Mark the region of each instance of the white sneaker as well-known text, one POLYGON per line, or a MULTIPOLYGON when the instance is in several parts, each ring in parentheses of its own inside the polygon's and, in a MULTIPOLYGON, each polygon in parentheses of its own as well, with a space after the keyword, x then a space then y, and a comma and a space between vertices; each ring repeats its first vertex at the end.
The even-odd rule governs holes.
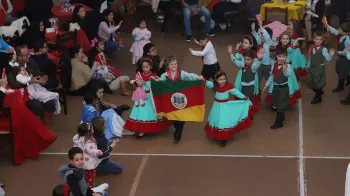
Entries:
POLYGON ((92 190, 96 193, 102 193, 106 191, 109 187, 110 186, 106 183, 104 183, 96 187, 92 188, 92 190))
POLYGON ((123 130, 122 134, 125 135, 133 135, 136 133, 131 131, 125 130, 123 130))

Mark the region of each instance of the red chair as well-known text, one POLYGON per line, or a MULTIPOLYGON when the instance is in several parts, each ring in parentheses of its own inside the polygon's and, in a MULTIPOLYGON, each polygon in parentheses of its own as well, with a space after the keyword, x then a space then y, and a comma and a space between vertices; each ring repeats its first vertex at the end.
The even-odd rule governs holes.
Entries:
MULTIPOLYGON (((11 109, 8 107, 2 107, 1 105, 0 110, 0 137, 7 137, 11 140, 12 144, 11 143, 12 147, 11 149, 13 155, 14 152, 14 146, 13 140, 14 140, 13 136, 12 121, 11 109)), ((14 164, 14 160, 13 158, 13 162, 14 164)))

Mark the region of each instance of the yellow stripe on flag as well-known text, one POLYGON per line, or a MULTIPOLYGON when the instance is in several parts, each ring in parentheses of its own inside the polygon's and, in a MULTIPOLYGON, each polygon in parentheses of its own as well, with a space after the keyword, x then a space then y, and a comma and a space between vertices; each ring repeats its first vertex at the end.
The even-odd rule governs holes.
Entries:
POLYGON ((167 113, 163 112, 157 113, 158 116, 163 116, 170 120, 187 121, 202 122, 204 121, 205 111, 205 104, 201 105, 187 108, 181 110, 177 110, 172 112, 167 113))

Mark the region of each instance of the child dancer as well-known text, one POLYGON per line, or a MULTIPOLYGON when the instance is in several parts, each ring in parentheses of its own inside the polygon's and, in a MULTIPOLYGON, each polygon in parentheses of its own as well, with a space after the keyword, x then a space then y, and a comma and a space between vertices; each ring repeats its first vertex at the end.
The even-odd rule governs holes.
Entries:
POLYGON ((329 29, 330 33, 338 37, 338 55, 339 55, 336 62, 336 72, 338 76, 338 84, 336 88, 331 91, 335 93, 344 91, 344 84, 346 79, 347 81, 347 85, 349 85, 350 83, 350 79, 349 75, 350 69, 350 53, 347 49, 350 45, 350 22, 346 23, 341 24, 339 29, 337 30, 329 25, 327 23, 327 29, 329 29))
MULTIPOLYGON (((243 61, 244 59, 244 55, 246 51, 250 50, 255 53, 256 48, 255 43, 256 45, 256 42, 253 36, 248 34, 243 37, 243 41, 237 43, 236 48, 233 54, 232 50, 233 52, 233 48, 232 45, 229 45, 228 47, 228 51, 230 55, 231 59, 232 62, 234 57, 236 60, 243 61)), ((256 53, 255 56, 253 57, 256 57, 256 53)))
POLYGON ((275 48, 282 48, 286 49, 288 55, 287 56, 286 62, 291 65, 298 80, 301 76, 307 76, 306 65, 307 64, 305 56, 301 53, 299 46, 299 41, 304 40, 306 39, 302 38, 297 38, 294 40, 292 40, 291 35, 287 32, 285 32, 280 35, 280 39, 278 44, 275 48))
MULTIPOLYGON (((178 68, 177 60, 175 55, 170 55, 166 57, 165 62, 165 66, 167 66, 167 70, 165 74, 164 72, 159 79, 155 78, 155 80, 161 80, 163 81, 168 80, 174 82, 180 80, 196 80, 204 77, 199 77, 198 75, 191 73, 186 72, 178 68)), ((176 144, 180 142, 185 122, 183 121, 172 121, 173 124, 175 128, 174 139, 174 143, 176 144)))
POLYGON ((147 95, 145 91, 142 87, 144 85, 146 85, 147 86, 143 80, 142 76, 141 76, 140 72, 137 72, 134 80, 131 81, 131 84, 138 83, 136 88, 134 92, 132 97, 132 101, 134 101, 135 107, 138 107, 140 104, 143 108, 145 106, 145 102, 148 98, 147 99, 147 95))
MULTIPOLYGON (((264 53, 264 49, 263 48, 259 50, 258 54, 256 54, 251 50, 246 51, 244 54, 244 58, 245 59, 239 58, 243 60, 238 60, 233 56, 231 56, 231 58, 232 62, 236 64, 240 69, 240 70, 237 75, 235 82, 235 88, 241 92, 246 96, 248 96, 251 101, 252 101, 254 105, 256 105, 261 101, 259 89, 259 81, 257 71, 259 68, 261 63, 261 59, 264 53), (257 58, 254 57, 257 56, 257 58)), ((229 47, 229 53, 232 54, 232 48, 229 47)))
POLYGON ((152 102, 150 91, 150 77, 157 77, 157 74, 153 70, 152 63, 152 59, 148 58, 143 58, 138 62, 137 69, 137 77, 141 77, 134 82, 139 86, 138 88, 146 94, 143 105, 141 102, 141 107, 135 102, 130 115, 124 126, 124 129, 132 131, 138 132, 138 138, 144 137, 144 133, 157 132, 167 129, 170 123, 166 118, 160 117, 156 115, 152 102))
POLYGON ((262 58, 261 65, 258 71, 259 79, 260 82, 263 77, 267 81, 270 75, 271 67, 270 48, 273 44, 273 40, 271 39, 273 31, 268 27, 263 28, 262 25, 262 21, 258 21, 260 22, 258 23, 261 31, 262 36, 259 35, 256 31, 255 27, 255 23, 252 23, 251 28, 252 30, 252 34, 256 40, 259 45, 258 47, 259 49, 263 47, 265 50, 264 54, 262 58))
POLYGON ((312 101, 311 100, 311 104, 315 104, 323 102, 322 101, 322 96, 324 93, 323 88, 325 87, 326 83, 326 72, 324 64, 326 60, 327 61, 330 62, 335 52, 334 49, 330 49, 328 53, 327 48, 322 45, 323 41, 323 34, 320 32, 315 32, 313 36, 314 46, 311 47, 308 53, 309 57, 308 64, 307 63, 308 73, 307 78, 308 84, 312 89, 315 93, 315 95, 312 101))
POLYGON ((143 46, 144 48, 145 44, 150 43, 151 33, 147 28, 147 24, 145 20, 143 19, 141 19, 139 23, 139 27, 135 28, 132 32, 132 35, 134 39, 134 42, 130 50, 133 54, 132 55, 132 64, 136 64, 139 59, 143 56, 143 46))
POLYGON ((83 123, 78 126, 78 133, 73 137, 74 147, 78 147, 82 149, 84 153, 84 167, 83 165, 85 179, 89 186, 91 188, 95 187, 95 183, 96 169, 99 163, 98 155, 99 156, 103 155, 102 151, 97 149, 97 147, 95 139, 93 135, 93 128, 91 124, 92 123, 83 123))
POLYGON ((193 50, 192 48, 189 48, 189 51, 192 55, 197 56, 201 56, 204 64, 202 69, 201 74, 206 80, 210 80, 211 77, 214 81, 215 73, 220 70, 220 66, 217 59, 216 52, 213 45, 211 41, 209 40, 208 39, 206 34, 202 34, 196 38, 196 42, 202 47, 202 50, 200 51, 193 50))
MULTIPOLYGON (((31 84, 26 88, 28 89, 20 89, 20 92, 21 90, 23 96, 25 95, 29 96, 30 99, 35 99, 45 103, 46 102, 50 100, 54 100, 55 102, 55 110, 54 115, 58 115, 60 113, 61 109, 60 103, 59 100, 59 94, 57 93, 48 91, 47 89, 39 84, 31 84)), ((32 80, 33 76, 31 75, 29 76, 24 66, 20 66, 18 70, 18 75, 17 73, 16 80, 19 82, 23 84, 28 84, 28 82, 32 80)))
POLYGON ((210 88, 214 88, 214 102, 208 118, 208 122, 205 127, 205 130, 209 138, 214 139, 220 141, 220 145, 224 147, 229 139, 231 137, 236 133, 251 126, 253 116, 257 108, 252 105, 251 101, 249 101, 249 97, 244 95, 231 84, 227 83, 227 77, 224 71, 220 70, 220 71, 216 73, 214 83, 206 80, 206 86, 210 88), (232 94, 239 98, 244 100, 233 101, 229 101, 229 94, 232 94))
MULTIPOLYGON (((132 92, 128 91, 128 83, 130 80, 129 76, 120 76, 120 74, 118 70, 107 63, 104 52, 105 48, 105 43, 103 39, 98 40, 95 38, 92 43, 92 45, 94 48, 95 58, 94 60, 100 63, 100 70, 98 70, 104 77, 105 80, 110 91, 116 91, 121 87, 122 91, 121 94, 125 96, 131 96, 132 92)), ((95 66, 94 71, 96 71, 96 67, 95 66)))
POLYGON ((274 64, 272 68, 273 68, 270 76, 263 90, 265 93, 268 89, 271 94, 266 97, 266 102, 271 102, 277 111, 275 123, 271 127, 271 129, 277 129, 283 127, 283 123, 285 119, 284 111, 288 106, 290 104, 295 104, 297 99, 301 97, 298 89, 299 87, 295 76, 292 70, 291 65, 286 63, 287 53, 285 49, 281 48, 276 48, 275 55, 277 60, 274 64))

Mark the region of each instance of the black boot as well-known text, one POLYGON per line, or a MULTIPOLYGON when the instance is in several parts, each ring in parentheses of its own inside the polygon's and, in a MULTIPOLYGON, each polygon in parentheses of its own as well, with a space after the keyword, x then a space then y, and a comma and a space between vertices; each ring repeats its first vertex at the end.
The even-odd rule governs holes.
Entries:
POLYGON ((283 123, 282 119, 284 115, 283 112, 277 112, 276 117, 276 119, 274 125, 273 125, 269 128, 274 129, 278 129, 283 127, 283 123))
POLYGON ((116 113, 120 116, 121 116, 123 112, 130 109, 130 106, 128 105, 124 105, 126 104, 118 106, 116 107, 118 108, 114 109, 116 113))
POLYGON ((223 140, 221 141, 220 142, 220 146, 222 147, 226 146, 227 142, 227 140, 223 140))
POLYGON ((315 90, 315 96, 313 100, 312 99, 311 104, 317 104, 322 102, 322 97, 323 93, 324 93, 322 89, 319 89, 315 90))
POLYGON ((175 130, 174 137, 174 143, 176 144, 180 142, 181 138, 184 125, 184 122, 180 121, 178 121, 174 123, 175 130))
POLYGON ((281 117, 282 125, 285 120, 285 116, 284 112, 281 112, 281 117))
POLYGON ((346 81, 345 86, 349 86, 350 84, 350 75, 348 75, 346 79, 346 81))
POLYGON ((339 101, 342 103, 340 104, 346 105, 350 105, 350 92, 346 99, 339 101))
POLYGON ((338 79, 338 86, 334 89, 331 91, 334 93, 340 92, 344 91, 344 85, 345 79, 338 79))

